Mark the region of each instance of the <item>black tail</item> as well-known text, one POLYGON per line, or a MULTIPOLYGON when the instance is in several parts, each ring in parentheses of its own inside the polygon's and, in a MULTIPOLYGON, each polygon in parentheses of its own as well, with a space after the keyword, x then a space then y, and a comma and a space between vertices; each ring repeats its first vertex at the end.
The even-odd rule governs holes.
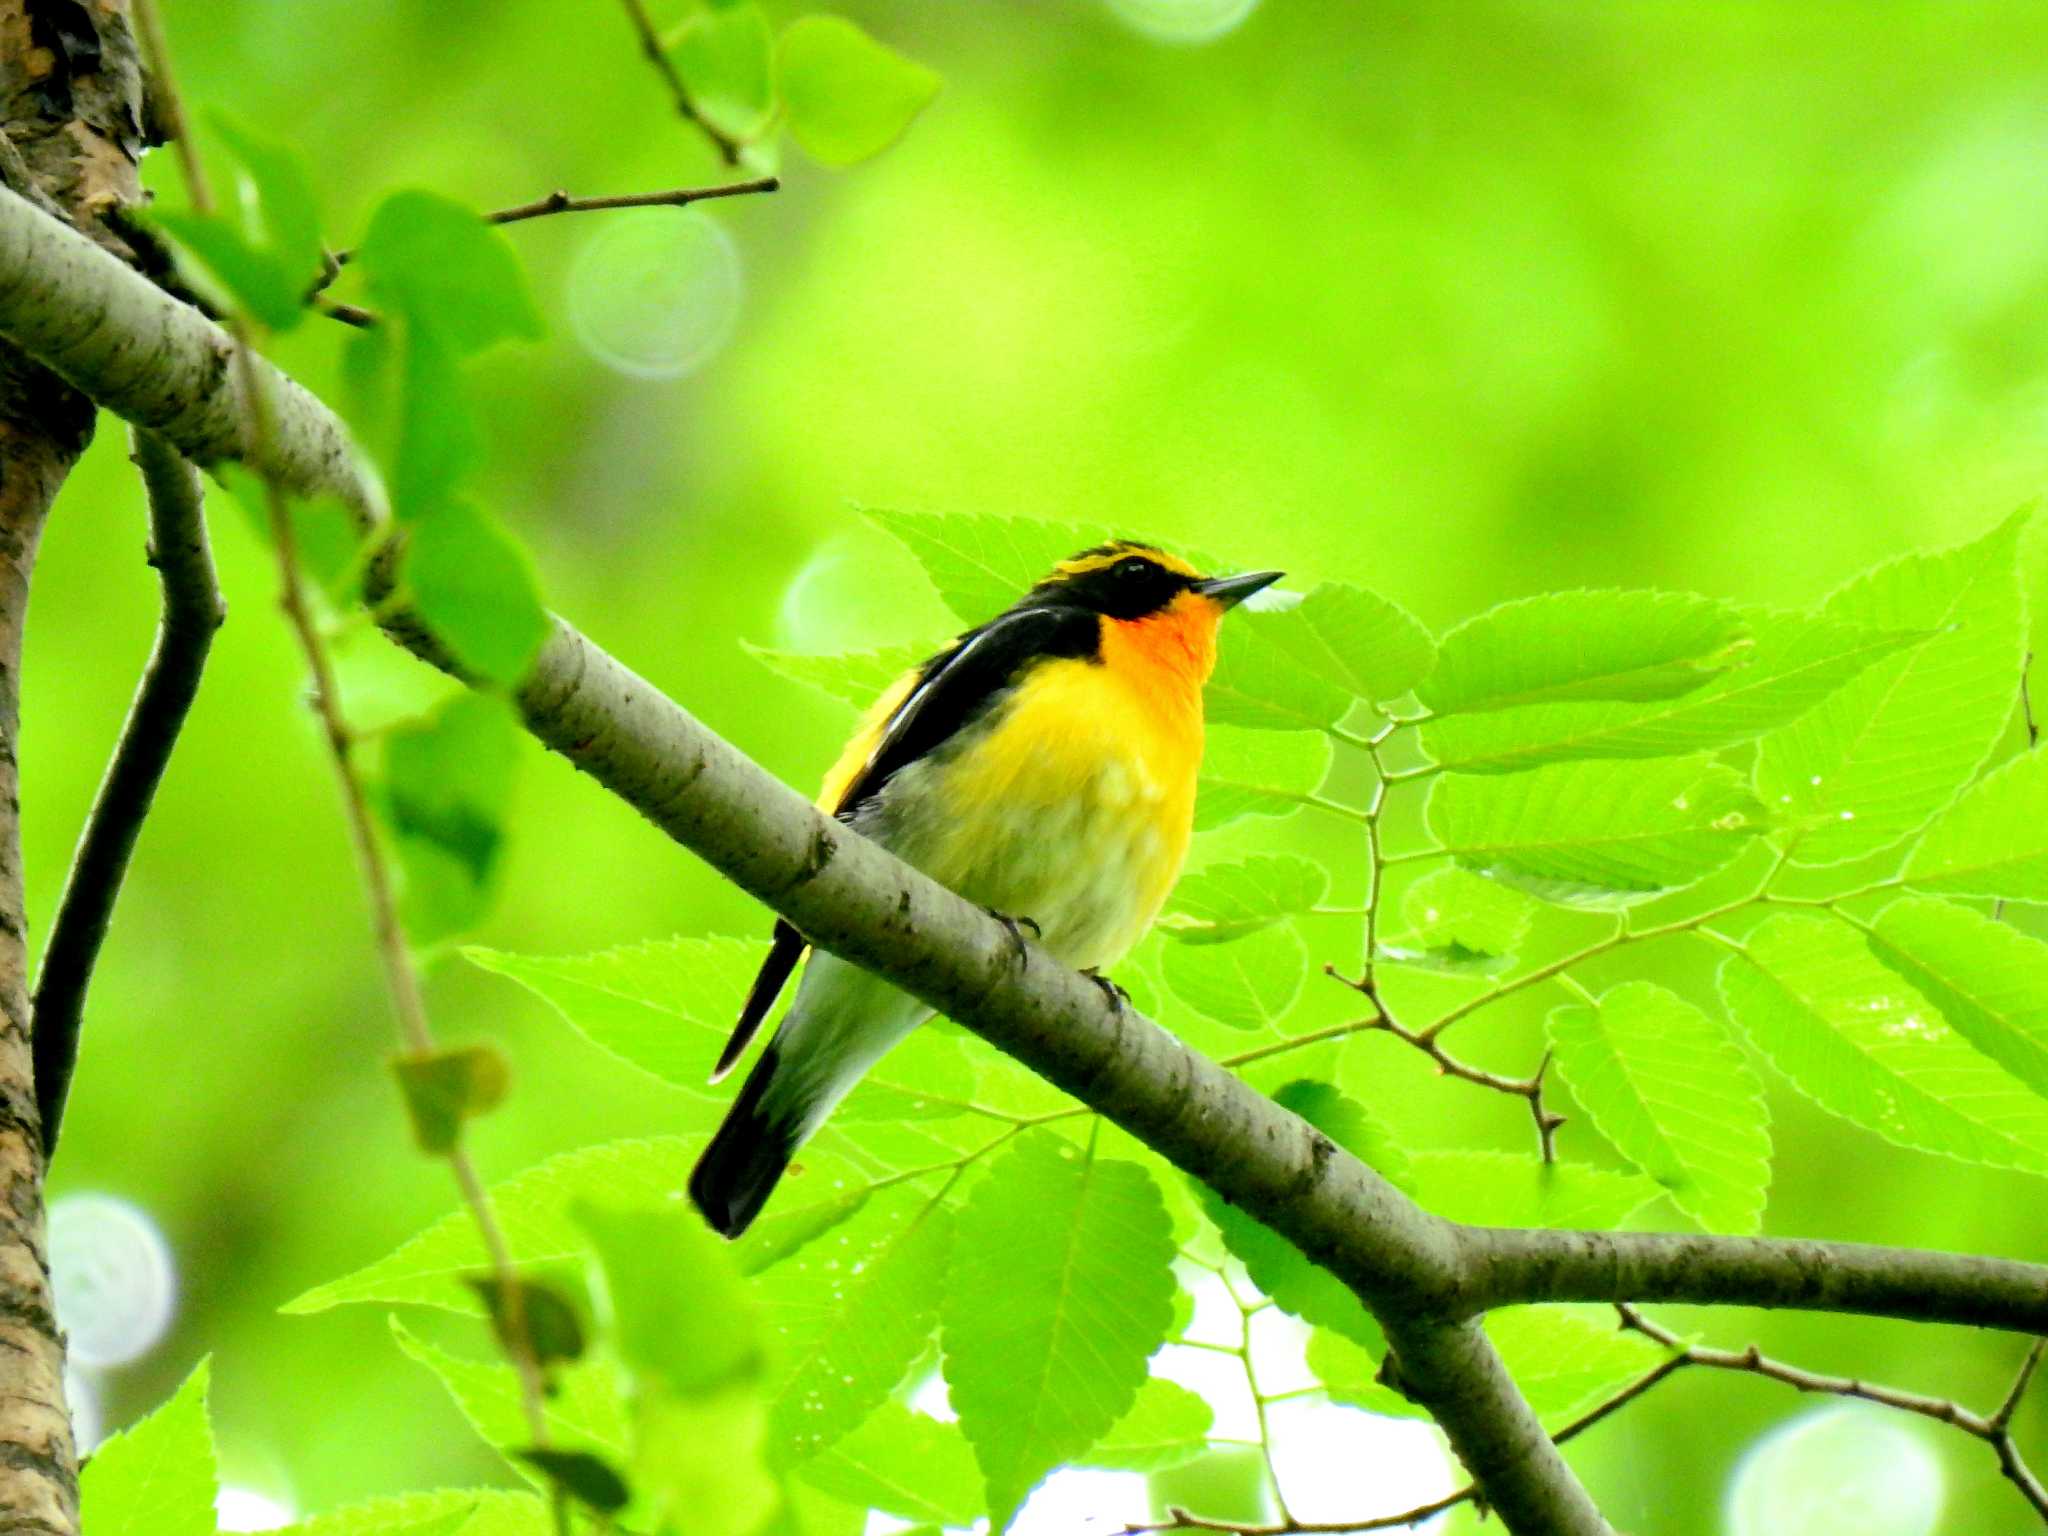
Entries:
POLYGON ((797 1126, 782 1123, 768 1112, 764 1101, 777 1064, 777 1052, 772 1044, 755 1064, 730 1111, 693 1170, 688 1187, 690 1195, 712 1228, 729 1238, 740 1236, 754 1220, 792 1159, 797 1141, 797 1126))

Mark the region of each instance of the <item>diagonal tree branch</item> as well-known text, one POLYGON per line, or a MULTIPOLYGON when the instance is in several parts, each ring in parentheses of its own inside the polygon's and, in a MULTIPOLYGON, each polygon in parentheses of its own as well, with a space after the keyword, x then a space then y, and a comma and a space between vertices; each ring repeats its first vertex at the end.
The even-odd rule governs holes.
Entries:
MULTIPOLYGON (((1604 1532, 1608 1529, 1514 1387, 1474 1318, 1487 1307, 1539 1299, 1744 1301, 2048 1331, 2048 1267, 1828 1243, 1480 1229, 1453 1225, 1417 1207, 1382 1177, 1236 1077, 1013 935, 998 921, 826 816, 566 624, 557 621, 516 701, 528 728, 822 946, 882 974, 1010 1053, 1286 1236, 1351 1287, 1386 1326, 1403 1386, 1443 1427, 1514 1532, 1604 1532)), ((184 452, 205 460, 250 456, 254 447, 225 334, 21 200, 0 190, 0 332, 111 409, 165 432, 184 452)), ((250 370, 272 424, 258 466, 303 494, 334 494, 372 523, 382 506, 328 410, 260 361, 250 370)), ((438 659, 401 614, 394 636, 438 659)))
POLYGON ((148 559, 159 575, 163 603, 155 644, 77 849, 38 972, 32 1004, 35 1082, 46 1157, 54 1152, 77 1054, 87 991, 136 842, 193 700, 215 632, 226 617, 203 521, 200 481, 196 471, 162 437, 141 430, 132 435, 131 454, 147 489, 150 523, 148 559))

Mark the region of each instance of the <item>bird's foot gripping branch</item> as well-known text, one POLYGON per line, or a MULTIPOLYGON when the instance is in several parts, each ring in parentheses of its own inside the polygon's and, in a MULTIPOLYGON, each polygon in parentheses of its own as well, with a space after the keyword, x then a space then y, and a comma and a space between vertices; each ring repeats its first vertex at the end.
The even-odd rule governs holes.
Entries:
MULTIPOLYGON (((1632 1308, 1659 1301, 1813 1309, 2048 1333, 2048 1269, 2018 1261, 1761 1236, 1772 1155, 1760 1064, 1865 1138, 2048 1176, 2048 948, 1991 906, 2048 900, 2048 770, 2013 742, 2024 641, 2016 518, 1963 548, 1886 565, 1805 612, 1748 610, 1684 593, 1570 592, 1495 608, 1437 638, 1391 601, 1341 583, 1233 620, 1209 689, 1194 863, 1153 934, 1116 973, 1128 1005, 980 909, 815 808, 572 628, 546 616, 512 538, 459 494, 459 458, 418 408, 387 467, 400 538, 338 419, 212 322, 14 194, 0 191, 0 335, 83 392, 284 513, 272 524, 304 562, 308 601, 350 605, 367 586, 387 631, 473 688, 382 743, 377 848, 412 870, 411 939, 442 939, 476 921, 495 877, 486 859, 453 884, 428 805, 497 825, 516 719, 822 948, 959 1022, 918 1029, 862 1080, 743 1239, 722 1245, 674 1197, 724 1106, 702 1083, 766 944, 698 937, 565 959, 472 950, 468 957, 556 1004, 573 1028, 679 1090, 672 1136, 569 1152, 488 1192, 504 1241, 464 1212, 293 1304, 301 1312, 359 1301, 485 1314, 508 1343, 503 1363, 458 1356, 395 1321, 397 1337, 548 1499, 484 1492, 419 1501, 418 1520, 749 1532, 850 1530, 869 1509, 932 1525, 1004 1524, 1049 1471, 1084 1465, 1152 1474, 1170 1526, 1301 1531, 1272 1469, 1273 1405, 1250 1344, 1190 1332, 1188 1289, 1230 1285, 1243 1318, 1275 1306, 1306 1323, 1313 1395, 1437 1422, 1487 1505, 1517 1534, 1609 1529, 1558 1447, 1687 1365, 1727 1364, 1632 1308), (1256 1413, 1245 1514, 1164 1497, 1176 1472, 1233 1464, 1209 1405, 1165 1373, 1179 1348, 1236 1355, 1256 1413), (1416 1096, 1468 1087, 1508 1099, 1502 1133, 1533 1116, 1538 1137, 1519 1152, 1447 1140, 1416 1096), (1461 1026, 1481 1013, 1521 1030, 1509 1071, 1469 1061, 1461 1026), (957 1418, 941 1423, 907 1405, 935 1359, 957 1418), (1716 956, 1711 985, 1680 984, 1660 956, 1716 956)), ((359 374, 459 388, 465 355, 538 328, 509 247, 477 217, 417 195, 386 203, 351 260, 379 314, 359 374), (430 279, 452 265, 478 277, 461 295, 430 279)), ((1125 531, 874 511, 966 626, 983 623, 1058 560, 1125 531)), ((86 1497, 118 1511, 138 1458, 198 1454, 201 1379, 95 1464, 86 1497)), ((406 1081, 424 1139, 448 1138, 501 1087, 485 1056, 435 1055, 406 1081)), ((760 659, 861 706, 923 652, 760 659)), ((2030 1349, 2019 1337, 2005 1403, 1958 1419, 2048 1518, 2016 1432, 2030 1349)), ((262 320, 263 271, 332 271, 318 237, 257 255, 242 320, 262 320)), ((297 198, 274 156, 243 146, 260 197, 297 198)), ((1416 1519, 1356 1488, 1354 1529, 1416 1519)), ((1824 1392, 1833 1379, 1752 1368, 1824 1392)), ((355 746, 334 727, 346 788, 355 746)))

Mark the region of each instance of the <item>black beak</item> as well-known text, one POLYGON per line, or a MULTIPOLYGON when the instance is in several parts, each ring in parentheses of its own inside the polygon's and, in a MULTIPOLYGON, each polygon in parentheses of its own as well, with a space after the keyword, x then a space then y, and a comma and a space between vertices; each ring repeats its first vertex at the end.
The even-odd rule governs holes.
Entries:
POLYGON ((1280 580, 1285 573, 1280 571, 1265 571, 1240 575, 1203 580, 1193 583, 1193 590, 1212 599, 1219 607, 1227 610, 1253 594, 1280 580))

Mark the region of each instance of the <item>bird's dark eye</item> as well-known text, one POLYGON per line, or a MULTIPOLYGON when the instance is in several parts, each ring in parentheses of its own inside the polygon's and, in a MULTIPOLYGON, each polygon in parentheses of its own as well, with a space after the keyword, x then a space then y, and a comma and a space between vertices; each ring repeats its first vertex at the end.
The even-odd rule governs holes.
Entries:
POLYGON ((1148 576, 1153 569, 1152 563, 1141 557, 1132 557, 1117 562, 1113 569, 1113 573, 1118 580, 1125 583, 1133 583, 1148 576))

